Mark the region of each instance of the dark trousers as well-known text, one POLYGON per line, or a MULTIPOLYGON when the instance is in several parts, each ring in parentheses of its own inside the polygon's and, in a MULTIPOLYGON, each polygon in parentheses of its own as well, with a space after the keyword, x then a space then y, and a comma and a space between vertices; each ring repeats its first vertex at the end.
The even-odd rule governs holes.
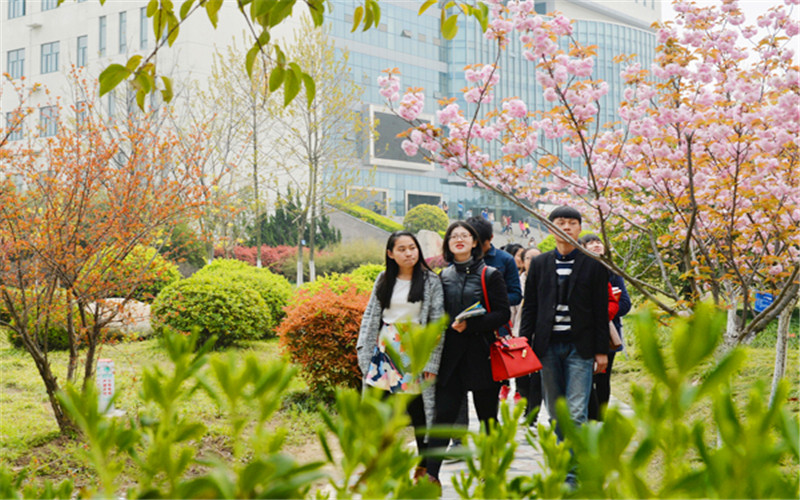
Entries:
MULTIPOLYGON (((410 418, 412 427, 414 428, 416 442, 418 453, 421 455, 427 447, 426 435, 427 433, 427 425, 422 394, 415 396, 408 404, 406 411, 410 418)), ((392 393, 385 391, 382 396, 382 399, 385 400, 392 396, 392 393)))
MULTIPOLYGON (((462 400, 466 397, 467 391, 456 377, 452 377, 447 386, 437 385, 436 390, 435 418, 434 423, 439 426, 453 425, 456 421, 460 409, 462 405, 462 400)), ((473 391, 473 400, 476 412, 481 423, 485 425, 488 431, 488 421, 492 419, 497 420, 499 388, 501 384, 495 384, 489 388, 473 391)), ((440 458, 430 458, 426 459, 427 473, 433 477, 438 478, 442 462, 440 458)), ((448 437, 431 437, 427 445, 429 449, 439 449, 443 452, 449 441, 448 437)))
POLYGON ((593 374, 593 385, 589 403, 588 418, 591 420, 601 421, 601 412, 608 403, 610 398, 610 386, 611 374, 614 358, 616 353, 612 352, 608 354, 608 365, 605 373, 593 374))
POLYGON ((542 403, 541 371, 517 378, 516 379, 517 392, 523 397, 526 398, 527 402, 525 415, 526 417, 536 408, 540 408, 542 403))

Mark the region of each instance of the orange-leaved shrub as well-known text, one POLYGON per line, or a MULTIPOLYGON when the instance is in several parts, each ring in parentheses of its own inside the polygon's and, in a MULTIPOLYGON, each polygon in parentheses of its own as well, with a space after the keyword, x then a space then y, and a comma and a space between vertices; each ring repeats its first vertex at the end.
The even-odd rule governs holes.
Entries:
POLYGON ((315 396, 325 401, 332 401, 337 387, 359 388, 361 382, 356 353, 356 345, 361 319, 371 292, 361 290, 354 284, 343 290, 334 290, 328 283, 319 288, 312 290, 299 290, 290 306, 285 309, 287 314, 277 330, 282 348, 289 355, 292 361, 302 367, 300 372, 315 396))

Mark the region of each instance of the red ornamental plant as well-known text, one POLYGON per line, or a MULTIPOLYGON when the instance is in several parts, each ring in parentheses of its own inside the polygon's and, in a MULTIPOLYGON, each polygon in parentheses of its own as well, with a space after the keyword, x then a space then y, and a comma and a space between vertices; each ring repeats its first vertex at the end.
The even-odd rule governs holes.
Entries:
MULTIPOLYGON (((294 259, 296 252, 296 247, 285 245, 281 245, 274 247, 270 247, 266 245, 262 245, 262 265, 277 273, 281 267, 282 263, 288 259, 294 259)), ((246 247, 236 245, 231 251, 231 258, 240 260, 254 266, 256 265, 257 251, 257 247, 246 247)), ((214 254, 215 258, 224 257, 226 253, 224 249, 220 248, 216 248, 214 254)))
MULTIPOLYGON (((205 139, 202 134, 187 133, 180 141, 174 133, 162 129, 157 133, 148 115, 128 120, 127 126, 110 128, 95 106, 96 94, 92 87, 75 79, 86 100, 68 110, 59 107, 58 134, 44 138, 40 132, 29 140, 3 144, 0 150, 0 244, 0 297, 10 318, 7 326, 13 330, 32 357, 43 380, 61 431, 73 428, 55 395, 60 388, 48 355, 45 334, 57 301, 64 301, 69 350, 66 382, 78 382, 81 362, 83 386, 92 382, 98 348, 103 338, 103 329, 118 309, 100 307, 109 290, 121 286, 114 279, 114 270, 136 246, 153 244, 175 220, 190 217, 202 206, 205 190, 200 187, 197 160, 202 153, 205 139), (65 118, 67 111, 78 118, 72 127, 65 118), (78 356, 78 338, 87 349, 78 356)), ((140 277, 132 277, 122 295, 126 301, 137 287, 140 277)))
MULTIPOLYGON (((484 37, 497 45, 497 58, 466 67, 464 97, 473 112, 468 115, 454 101, 444 102, 437 114, 438 126, 417 121, 425 97, 419 89, 409 89, 402 97, 396 69, 379 78, 384 97, 397 114, 412 124, 402 148, 409 154, 423 153, 449 171, 458 172, 513 201, 557 232, 534 205, 541 202, 576 205, 607 241, 606 255, 594 256, 670 314, 685 312, 698 300, 707 296, 730 311, 726 340, 734 342, 750 339, 797 299, 800 268, 800 70, 795 52, 800 26, 794 13, 799 0, 785 0, 749 26, 735 0, 704 8, 680 0, 674 1, 677 19, 657 28, 659 47, 651 69, 630 62, 620 73, 627 86, 616 123, 601 124, 599 110, 609 85, 592 77, 596 51, 574 39, 571 22, 560 14, 547 18, 536 14, 533 0, 514 1, 488 0, 490 14, 484 37), (500 55, 512 37, 518 39, 550 109, 535 111, 519 98, 499 95, 500 55), (638 244, 650 277, 635 272, 625 251, 638 244), (771 291, 776 300, 759 314, 752 313, 754 291, 771 291), (564 147, 560 157, 553 146, 564 147), (490 156, 493 147, 503 154, 490 156)), ((617 62, 632 61, 622 55, 617 62)))
POLYGON ((356 352, 356 345, 361 319, 369 298, 369 292, 359 292, 354 284, 344 291, 335 291, 326 284, 322 289, 312 292, 308 290, 299 290, 296 297, 286 309, 287 314, 278 329, 281 346, 290 356, 292 361, 302 366, 301 373, 314 393, 324 399, 331 399, 337 387, 360 388, 361 379, 356 352))

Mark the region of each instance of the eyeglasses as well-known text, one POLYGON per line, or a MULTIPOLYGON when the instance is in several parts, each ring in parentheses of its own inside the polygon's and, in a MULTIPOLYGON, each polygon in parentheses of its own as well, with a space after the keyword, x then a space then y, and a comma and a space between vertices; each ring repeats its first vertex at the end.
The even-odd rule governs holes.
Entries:
POLYGON ((472 235, 469 233, 452 233, 449 238, 452 241, 464 241, 472 239, 472 235))

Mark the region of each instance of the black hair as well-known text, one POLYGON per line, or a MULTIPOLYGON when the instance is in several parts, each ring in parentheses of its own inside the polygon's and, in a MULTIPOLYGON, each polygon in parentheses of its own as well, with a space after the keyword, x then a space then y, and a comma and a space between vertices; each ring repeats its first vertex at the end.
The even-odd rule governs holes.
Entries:
POLYGON ((551 222, 558 218, 576 219, 579 223, 582 222, 582 217, 579 211, 574 208, 567 206, 560 206, 555 209, 549 214, 548 219, 551 222))
POLYGON ((386 271, 379 277, 376 287, 376 295, 383 309, 390 307, 390 303, 393 291, 399 272, 399 267, 396 261, 388 256, 388 250, 394 250, 397 239, 403 236, 411 237, 419 252, 418 259, 414 266, 412 276, 411 285, 408 297, 408 302, 418 302, 422 300, 424 295, 424 283, 427 278, 425 270, 432 271, 424 259, 423 253, 418 241, 414 234, 404 230, 392 232, 387 241, 385 260, 386 271))
POLYGON ((491 240, 493 236, 493 228, 490 222, 481 216, 474 216, 467 219, 466 223, 473 227, 479 238, 479 243, 482 244, 483 242, 491 240))
POLYGON ((473 239, 477 244, 472 248, 471 252, 473 259, 479 259, 484 255, 481 246, 481 241, 477 232, 474 227, 464 221, 454 221, 446 230, 443 242, 443 256, 446 262, 454 263, 454 254, 450 251, 449 246, 450 236, 454 229, 461 227, 467 230, 471 235, 473 239))
POLYGON ((602 244, 602 240, 596 234, 592 233, 587 233, 579 238, 578 241, 582 246, 586 246, 589 243, 593 241, 600 241, 602 244))
POLYGON ((508 253, 513 257, 515 257, 518 252, 524 248, 523 246, 517 243, 510 243, 505 245, 500 249, 508 253))

